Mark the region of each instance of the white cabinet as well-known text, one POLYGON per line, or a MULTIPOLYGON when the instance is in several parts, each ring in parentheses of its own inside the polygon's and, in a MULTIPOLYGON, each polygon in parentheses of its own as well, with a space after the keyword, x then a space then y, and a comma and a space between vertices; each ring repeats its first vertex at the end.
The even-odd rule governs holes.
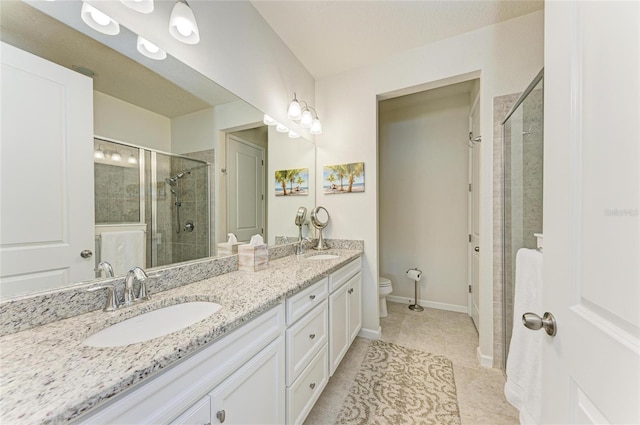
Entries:
POLYGON ((328 382, 328 362, 327 358, 328 324, 328 307, 327 303, 328 287, 328 278, 325 278, 287 300, 287 322, 289 326, 286 331, 286 356, 287 372, 286 376, 287 424, 302 424, 328 382))
POLYGON ((283 424, 285 419, 284 368, 285 363, 283 337, 281 336, 213 390, 209 395, 211 399, 211 416, 210 423, 222 423, 231 425, 258 424, 283 424))
POLYGON ((172 425, 211 425, 211 407, 209 394, 207 395, 172 422, 172 425))
POLYGON ((329 276, 329 284, 331 291, 329 298, 329 366, 330 376, 332 376, 356 336, 360 330, 362 322, 361 307, 361 260, 357 259, 329 276))
POLYGON ((284 305, 280 304, 222 338, 146 381, 116 397, 113 401, 79 418, 76 423, 99 424, 128 423, 133 424, 148 424, 167 423, 174 420, 178 423, 200 423, 194 420, 202 416, 201 405, 209 396, 213 410, 219 401, 223 402, 222 407, 231 416, 230 407, 235 408, 237 400, 230 394, 237 390, 238 394, 254 391, 261 398, 269 398, 274 407, 270 413, 264 413, 259 422, 265 422, 263 418, 280 416, 272 423, 283 423, 285 407, 284 321, 284 305))

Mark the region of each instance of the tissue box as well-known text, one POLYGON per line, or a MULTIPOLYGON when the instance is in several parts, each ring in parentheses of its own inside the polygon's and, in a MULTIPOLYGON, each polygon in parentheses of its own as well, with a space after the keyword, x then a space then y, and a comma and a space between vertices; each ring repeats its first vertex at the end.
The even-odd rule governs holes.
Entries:
POLYGON ((251 245, 245 244, 238 247, 238 270, 260 271, 268 268, 268 260, 269 256, 267 246, 266 244, 256 245, 251 245))
POLYGON ((245 244, 245 242, 241 242, 231 243, 226 242, 222 243, 218 243, 217 246, 218 247, 217 254, 219 256, 226 256, 238 254, 238 246, 244 244, 245 244))

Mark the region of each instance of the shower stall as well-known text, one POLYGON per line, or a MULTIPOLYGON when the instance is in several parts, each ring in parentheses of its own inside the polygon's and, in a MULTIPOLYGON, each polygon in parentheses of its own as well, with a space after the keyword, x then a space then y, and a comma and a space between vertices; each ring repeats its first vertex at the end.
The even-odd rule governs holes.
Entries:
POLYGON ((515 103, 502 122, 503 194, 502 265, 504 342, 504 359, 506 363, 513 328, 515 273, 515 260, 517 251, 522 248, 537 249, 537 235, 542 238, 543 218, 542 210, 543 204, 543 71, 540 72, 515 103))
POLYGON ((206 162, 187 157, 100 138, 94 138, 94 149, 95 213, 96 227, 96 262, 100 257, 101 233, 109 231, 140 230, 144 232, 144 268, 156 267, 210 256, 210 165, 206 162))

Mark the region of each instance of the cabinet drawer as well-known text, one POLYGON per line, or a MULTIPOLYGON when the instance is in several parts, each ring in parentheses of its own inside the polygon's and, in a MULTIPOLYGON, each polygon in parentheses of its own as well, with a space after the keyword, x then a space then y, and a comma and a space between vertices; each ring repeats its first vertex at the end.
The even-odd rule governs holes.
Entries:
POLYGON ((322 392, 328 380, 328 371, 327 348, 325 345, 291 387, 287 388, 287 424, 302 424, 310 411, 322 392))
POLYGON ((321 303, 328 296, 327 285, 327 278, 324 278, 309 287, 286 300, 286 324, 290 325, 294 323, 309 311, 321 303))
POLYGON ((316 307, 286 331, 286 350, 287 356, 286 385, 290 386, 322 347, 327 343, 328 337, 328 304, 326 300, 316 307))
POLYGON ((353 276, 361 270, 361 258, 359 258, 344 266, 340 269, 334 272, 329 275, 329 291, 330 293, 334 291, 349 280, 353 276))
POLYGON ((210 397, 207 395, 197 403, 182 414, 178 418, 171 422, 171 425, 203 425, 211 423, 211 414, 210 397))

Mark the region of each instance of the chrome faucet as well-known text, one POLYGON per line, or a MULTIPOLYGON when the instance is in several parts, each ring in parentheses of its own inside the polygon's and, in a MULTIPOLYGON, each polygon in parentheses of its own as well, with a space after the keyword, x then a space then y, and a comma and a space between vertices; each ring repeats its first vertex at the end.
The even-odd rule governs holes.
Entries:
POLYGON ((112 266, 109 262, 105 261, 101 261, 98 265, 95 271, 99 272, 98 273, 98 277, 101 276, 101 275, 104 270, 105 277, 110 278, 110 277, 114 277, 114 271, 112 266))
POLYGON ((308 237, 304 238, 300 238, 295 246, 295 253, 296 255, 300 255, 304 253, 304 243, 305 241, 309 242, 313 241, 308 237))
POLYGON ((145 300, 150 298, 147 292, 146 283, 148 277, 146 273, 142 268, 136 266, 131 268, 127 274, 125 279, 124 296, 124 305, 128 305, 138 300, 145 300), (140 287, 139 292, 137 298, 134 294, 133 286, 136 279, 140 282, 140 287))

